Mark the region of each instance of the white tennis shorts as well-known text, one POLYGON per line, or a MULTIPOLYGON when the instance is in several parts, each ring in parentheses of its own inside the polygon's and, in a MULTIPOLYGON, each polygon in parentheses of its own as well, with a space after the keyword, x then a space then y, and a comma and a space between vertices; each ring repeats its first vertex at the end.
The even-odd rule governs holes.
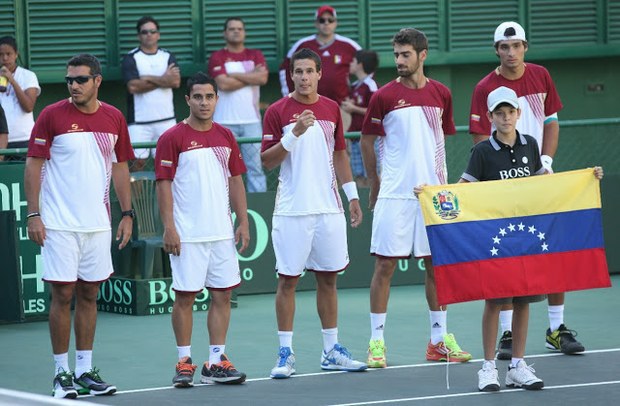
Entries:
MULTIPOLYGON (((161 134, 176 124, 176 120, 174 119, 164 121, 146 124, 132 124, 128 126, 131 142, 155 142, 160 138, 161 134)), ((155 156, 155 148, 150 149, 139 148, 134 150, 134 153, 137 159, 147 159, 150 155, 155 156)))
POLYGON ((405 258, 410 257, 412 252, 415 257, 423 257, 431 255, 427 234, 421 209, 417 199, 378 199, 374 209, 373 216, 371 246, 370 253, 386 257, 405 258))
POLYGON ((107 280, 113 272, 111 256, 111 231, 87 232, 75 232, 46 229, 46 237, 41 252, 43 264, 42 279, 48 282, 71 283, 81 280, 87 282, 99 282, 107 280))
POLYGON ((287 276, 300 276, 304 269, 319 272, 336 272, 345 269, 349 262, 347 245, 346 220, 343 212, 333 214, 320 214, 296 216, 273 216, 272 227, 272 237, 274 250, 276 258, 276 268, 278 273, 287 276))
POLYGON ((181 252, 179 256, 170 255, 170 260, 173 282, 172 286, 175 291, 190 292, 200 292, 204 287, 223 290, 233 289, 240 285, 241 279, 234 239, 228 239, 209 242, 195 242, 181 243, 181 252))

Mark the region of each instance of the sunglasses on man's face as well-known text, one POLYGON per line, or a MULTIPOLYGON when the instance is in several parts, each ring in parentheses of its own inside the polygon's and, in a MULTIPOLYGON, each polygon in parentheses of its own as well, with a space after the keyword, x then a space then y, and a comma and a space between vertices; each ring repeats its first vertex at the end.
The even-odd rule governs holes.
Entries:
POLYGON ((321 24, 325 24, 329 23, 330 24, 335 22, 336 21, 335 18, 318 18, 318 22, 321 24))
POLYGON ((154 34, 158 33, 158 30, 154 29, 143 29, 145 30, 141 30, 140 33, 141 35, 154 34))
POLYGON ((85 75, 83 76, 79 76, 73 77, 67 76, 66 75, 65 80, 68 85, 72 85, 74 81, 78 83, 76 84, 82 85, 86 83, 91 79, 95 78, 98 75, 85 75))

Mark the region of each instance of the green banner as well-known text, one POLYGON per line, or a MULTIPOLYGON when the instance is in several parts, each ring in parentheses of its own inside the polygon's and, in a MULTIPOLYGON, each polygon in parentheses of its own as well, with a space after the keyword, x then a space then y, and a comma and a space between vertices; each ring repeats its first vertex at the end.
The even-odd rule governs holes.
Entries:
MULTIPOLYGON (((172 287, 172 278, 164 278, 141 280, 112 277, 101 284, 97 302, 98 310, 111 313, 140 316, 164 314, 171 314, 175 293, 172 287)), ((193 311, 204 311, 208 310, 210 302, 209 292, 206 288, 196 296, 193 311)), ((231 303, 231 307, 237 307, 237 295, 233 291, 231 303)))
POLYGON ((3 163, 0 167, 0 210, 10 210, 15 211, 19 254, 19 262, 21 269, 21 275, 23 295, 23 308, 24 314, 27 319, 46 317, 48 313, 49 303, 49 290, 41 278, 42 272, 42 265, 39 246, 28 240, 26 221, 27 205, 23 182, 24 163, 3 163))

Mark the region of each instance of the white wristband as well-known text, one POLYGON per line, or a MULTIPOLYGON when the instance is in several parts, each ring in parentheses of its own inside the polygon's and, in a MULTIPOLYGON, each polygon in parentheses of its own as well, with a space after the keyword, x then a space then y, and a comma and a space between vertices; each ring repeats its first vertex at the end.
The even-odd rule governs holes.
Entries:
POLYGON ((359 197, 355 181, 351 181, 342 185, 342 188, 349 202, 352 200, 358 199, 359 201, 359 197))
POLYGON ((542 155, 541 157, 541 161, 543 168, 547 169, 551 174, 552 172, 552 166, 553 160, 550 156, 546 155, 542 155))
POLYGON ((298 137, 293 134, 292 132, 287 132, 280 140, 280 141, 284 149, 290 152, 294 147, 297 141, 298 141, 298 137))

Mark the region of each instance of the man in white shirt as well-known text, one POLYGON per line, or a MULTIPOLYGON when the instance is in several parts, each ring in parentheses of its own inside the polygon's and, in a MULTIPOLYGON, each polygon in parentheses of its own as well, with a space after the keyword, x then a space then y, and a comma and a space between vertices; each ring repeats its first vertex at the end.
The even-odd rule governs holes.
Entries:
MULTIPOLYGON (((122 60, 122 74, 128 91, 127 100, 127 119, 132 142, 152 142, 157 141, 162 133, 176 123, 173 101, 173 89, 180 87, 180 71, 174 54, 163 48, 159 48, 160 30, 159 23, 152 17, 146 16, 139 19, 136 25, 140 46, 130 51, 122 60)), ((138 161, 133 164, 132 170, 141 170, 150 153, 154 154, 155 150, 139 148, 134 151, 138 161)))
POLYGON ((71 97, 48 106, 41 112, 33 129, 29 145, 24 178, 28 212, 28 238, 40 246, 43 263, 43 279, 51 286, 51 303, 49 313, 49 324, 55 368, 53 396, 59 398, 74 398, 79 394, 110 395, 116 391, 116 387, 105 382, 91 363, 97 312, 97 297, 101 282, 107 280, 113 272, 110 250, 112 242, 109 191, 110 179, 114 181, 115 190, 123 212, 116 236, 120 249, 127 245, 132 233, 134 212, 131 208, 129 172, 127 161, 134 158, 125 119, 119 110, 96 99, 102 80, 100 63, 93 55, 81 54, 73 57, 67 64, 66 82, 71 97), (71 332, 71 303, 75 293, 75 313, 74 322, 76 353, 75 372, 71 373, 68 362, 68 350, 71 332))
POLYGON ((314 51, 304 48, 291 57, 291 73, 295 86, 295 90, 269 107, 265 114, 261 160, 268 170, 280 166, 279 185, 273 214, 272 235, 278 278, 276 297, 276 309, 280 347, 276 364, 270 373, 272 378, 289 378, 295 371, 295 359, 292 343, 296 285, 304 269, 314 273, 317 281, 317 308, 322 325, 323 345, 320 368, 328 370, 361 371, 366 369, 366 364, 353 360, 348 350, 338 342, 337 315, 337 294, 336 283, 338 274, 348 266, 347 231, 343 207, 338 190, 337 178, 348 197, 352 228, 360 225, 362 217, 356 185, 353 181, 346 148, 339 106, 336 102, 317 93, 321 73, 321 59, 314 51))

